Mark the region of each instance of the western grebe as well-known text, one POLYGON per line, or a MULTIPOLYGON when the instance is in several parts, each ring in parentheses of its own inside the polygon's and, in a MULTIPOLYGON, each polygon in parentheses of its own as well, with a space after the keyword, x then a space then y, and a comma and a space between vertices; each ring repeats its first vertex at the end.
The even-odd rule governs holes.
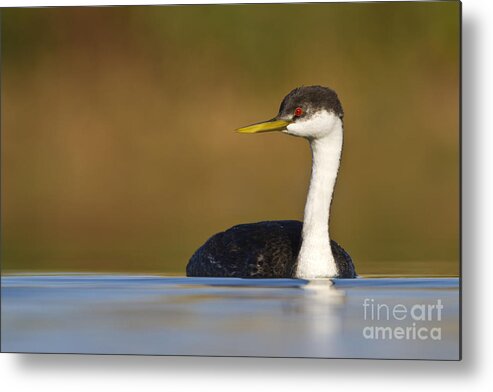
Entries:
POLYGON ((320 86, 303 86, 293 90, 283 99, 277 116, 271 120, 238 129, 240 133, 252 133, 276 131, 308 139, 312 153, 312 167, 310 183, 305 207, 303 223, 298 221, 270 221, 238 225, 212 236, 191 257, 186 269, 187 276, 217 277, 264 278, 353 278, 357 276, 351 258, 345 250, 329 237, 329 217, 332 198, 340 163, 343 141, 343 110, 336 93, 331 89, 320 86))

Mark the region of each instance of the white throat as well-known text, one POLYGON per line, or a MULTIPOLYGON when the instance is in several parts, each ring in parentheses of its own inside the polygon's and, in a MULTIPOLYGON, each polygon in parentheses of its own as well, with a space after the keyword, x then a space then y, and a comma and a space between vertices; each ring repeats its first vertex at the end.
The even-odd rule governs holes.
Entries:
POLYGON ((343 139, 343 127, 342 122, 338 117, 331 125, 330 131, 310 140, 310 145, 312 152, 312 167, 311 178, 304 213, 304 218, 302 234, 302 245, 298 256, 295 277, 300 278, 327 278, 337 276, 337 268, 330 244, 329 226, 330 208, 335 184, 340 163, 343 139))

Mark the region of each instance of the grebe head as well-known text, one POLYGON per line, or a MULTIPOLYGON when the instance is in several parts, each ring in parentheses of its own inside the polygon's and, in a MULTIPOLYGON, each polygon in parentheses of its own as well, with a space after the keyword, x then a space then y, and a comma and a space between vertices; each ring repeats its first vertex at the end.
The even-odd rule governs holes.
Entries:
POLYGON ((291 135, 305 138, 311 140, 322 138, 330 134, 336 126, 342 123, 343 115, 343 111, 342 106, 335 92, 328 88, 320 86, 303 86, 292 90, 283 100, 280 106, 279 113, 273 119, 236 130, 241 133, 254 133, 275 131, 279 131, 291 135))

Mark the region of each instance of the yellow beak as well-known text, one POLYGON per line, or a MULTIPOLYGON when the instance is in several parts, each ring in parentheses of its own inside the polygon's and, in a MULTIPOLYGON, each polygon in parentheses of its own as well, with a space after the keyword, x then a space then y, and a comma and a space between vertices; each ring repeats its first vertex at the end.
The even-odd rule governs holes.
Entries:
POLYGON ((237 129, 236 128, 236 132, 249 134, 256 133, 265 132, 280 131, 286 129, 290 122, 282 120, 271 120, 264 122, 255 124, 237 129))

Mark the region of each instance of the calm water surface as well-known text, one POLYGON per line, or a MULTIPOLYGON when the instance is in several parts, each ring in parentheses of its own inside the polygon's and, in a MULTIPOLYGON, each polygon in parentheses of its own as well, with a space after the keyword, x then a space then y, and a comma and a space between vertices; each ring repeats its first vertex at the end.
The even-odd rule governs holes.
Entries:
POLYGON ((350 280, 241 279, 106 275, 3 275, 2 280, 2 352, 90 353, 245 356, 458 359, 459 355, 459 278, 365 278, 350 280))

